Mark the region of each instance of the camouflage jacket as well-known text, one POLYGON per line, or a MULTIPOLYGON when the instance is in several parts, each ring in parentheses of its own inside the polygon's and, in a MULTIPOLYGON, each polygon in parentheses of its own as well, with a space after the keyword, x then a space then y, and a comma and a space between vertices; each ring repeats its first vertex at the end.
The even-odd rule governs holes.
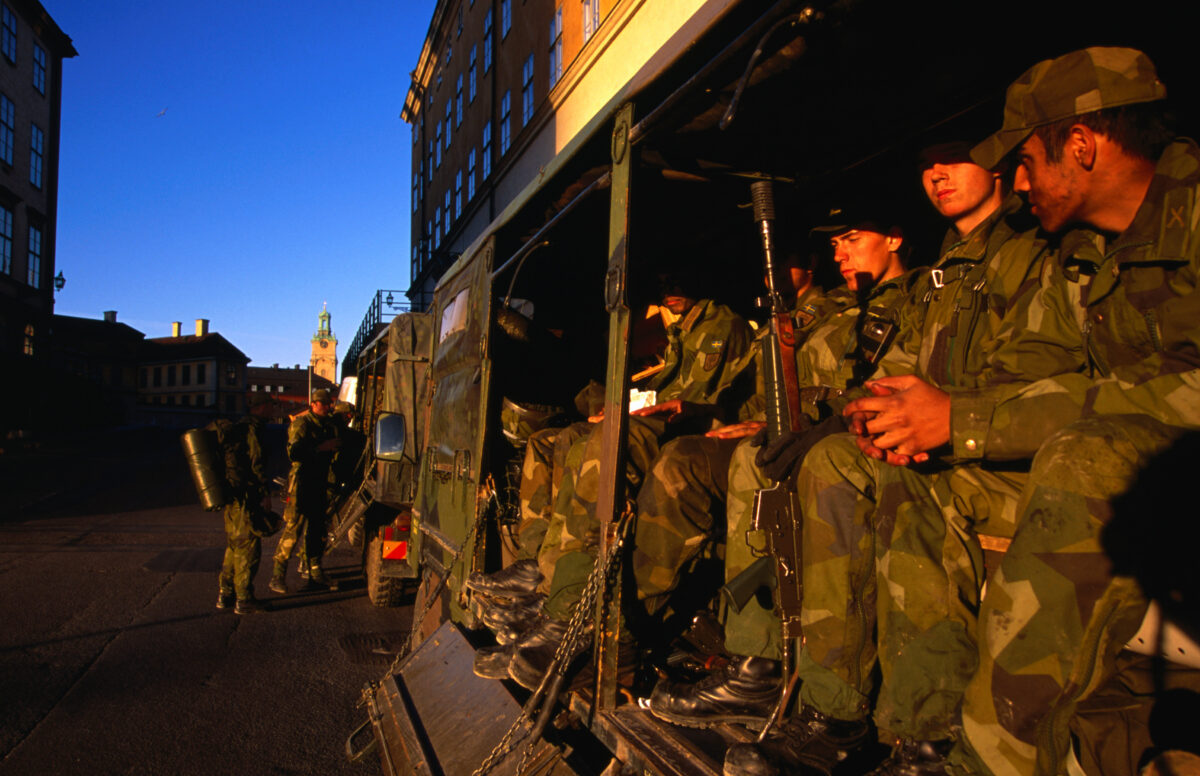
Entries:
POLYGON ((722 403, 722 395, 749 366, 752 332, 744 320, 726 307, 709 300, 700 300, 680 320, 668 327, 668 342, 663 369, 649 385, 656 391, 658 403, 679 399, 693 403, 714 405, 722 403))
POLYGON ((989 450, 1009 457, 1030 456, 1048 435, 1079 418, 1099 414, 1147 414, 1171 426, 1200 428, 1200 295, 1196 292, 1200 250, 1200 147, 1183 139, 1169 146, 1158 162, 1153 181, 1131 225, 1111 242, 1095 232, 1079 229, 1062 237, 1060 269, 1068 282, 1065 304, 1075 303, 1086 344, 1087 372, 1057 375, 977 405, 976 413, 990 420, 985 444, 989 450))
POLYGON ((919 272, 901 315, 901 330, 897 342, 880 365, 881 374, 912 373, 950 393, 952 457, 961 461, 1000 457, 983 442, 991 415, 981 413, 980 404, 1008 395, 1018 387, 1048 376, 1083 370, 1084 358, 1074 314, 1057 293, 1064 288, 1046 243, 1018 197, 1013 193, 991 216, 964 237, 952 228, 943 243, 941 257, 933 267, 919 272))
POLYGON ((289 480, 289 488, 295 488, 301 483, 327 483, 334 452, 317 450, 318 446, 324 442, 338 437, 337 425, 328 417, 321 417, 310 411, 294 419, 288 427, 287 455, 291 465, 289 480))

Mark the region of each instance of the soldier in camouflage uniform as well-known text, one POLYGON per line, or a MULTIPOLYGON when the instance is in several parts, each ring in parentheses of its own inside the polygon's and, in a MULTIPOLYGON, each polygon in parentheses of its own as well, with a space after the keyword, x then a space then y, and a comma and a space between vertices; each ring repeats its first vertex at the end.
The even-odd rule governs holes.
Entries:
POLYGON ((971 164, 963 144, 929 148, 922 161, 922 185, 933 206, 953 223, 935 267, 920 274, 901 313, 900 336, 867 387, 874 396, 855 399, 844 409, 858 432, 872 436, 836 435, 820 441, 803 461, 797 482, 804 518, 802 572, 805 595, 801 617, 806 639, 798 657, 801 712, 761 746, 733 747, 726 755, 726 774, 771 773, 772 760, 832 767, 840 753, 866 745, 876 663, 882 676, 874 717, 882 740, 897 745, 880 773, 943 772, 962 692, 975 667, 969 655, 975 619, 969 602, 955 593, 980 583, 967 537, 973 529, 1012 533, 1012 500, 1023 483, 1022 464, 995 463, 983 455, 977 440, 979 402, 1039 378, 1082 369, 1082 354, 1074 314, 1068 305, 1048 303, 1063 285, 1018 196, 1005 197, 1000 174, 971 164), (894 441, 919 436, 929 442, 918 451, 894 441), (944 656, 966 647, 968 659, 948 661, 944 656))
POLYGON ((1009 87, 1003 128, 973 152, 981 164, 993 164, 1015 149, 1019 163, 1015 187, 1028 193, 1033 212, 1048 232, 1082 227, 1062 237, 1062 268, 1080 292, 1089 371, 1041 380, 978 408, 989 423, 978 436, 979 448, 1001 457, 1034 456, 1031 474, 1015 505, 1016 531, 997 573, 990 579, 980 615, 979 669, 967 690, 963 712, 966 741, 954 758, 964 767, 1001 774, 1066 772, 1075 707, 1113 674, 1115 654, 1136 630, 1148 604, 1133 578, 1112 575, 1099 539, 1111 514, 1110 501, 1128 488, 1148 459, 1187 429, 1200 428, 1200 295, 1196 291, 1200 260, 1200 148, 1190 141, 1169 142, 1156 104, 1166 93, 1146 55, 1126 48, 1092 48, 1038 63, 1009 87))
MULTIPOLYGON (((748 543, 747 532, 751 527, 754 492, 771 484, 772 480, 755 461, 765 435, 749 437, 766 426, 759 420, 710 432, 709 437, 686 437, 667 445, 638 497, 638 520, 633 562, 639 595, 653 612, 679 583, 683 566, 719 532, 725 535, 724 582, 736 578, 758 558, 748 543), (712 513, 721 514, 720 505, 726 506, 727 526, 713 525, 712 513)), ((891 321, 906 294, 901 231, 883 216, 882 208, 869 206, 835 209, 830 215, 840 222, 813 231, 828 236, 836 262, 850 285, 824 295, 817 318, 801 318, 795 361, 803 408, 812 427, 831 415, 826 402, 867 374, 860 365, 861 349, 857 338, 860 306, 865 300, 873 320, 891 321), (860 298, 858 283, 869 278, 871 285, 860 298)), ((728 610, 725 625, 726 648, 735 656, 728 670, 696 685, 659 684, 650 700, 650 711, 669 721, 694 727, 733 721, 762 723, 778 695, 781 623, 773 611, 752 598, 738 611, 728 610)), ((814 442, 824 429, 815 431, 814 442)))
POLYGON ((269 586, 272 591, 282 594, 287 592, 285 579, 287 564, 297 541, 302 535, 304 551, 309 564, 310 580, 315 584, 328 586, 330 582, 320 567, 326 527, 326 510, 332 460, 341 443, 337 427, 330 416, 334 403, 330 390, 319 388, 312 392, 310 410, 293 420, 288 429, 287 455, 291 465, 288 479, 289 501, 284 514, 285 528, 275 552, 273 574, 269 586))
POLYGON ((217 608, 223 609, 234 603, 237 615, 262 611, 254 596, 253 581, 261 560, 261 539, 252 529, 251 514, 267 496, 267 480, 265 472, 265 457, 260 442, 261 419, 248 417, 236 423, 223 420, 214 423, 225 458, 226 479, 233 498, 224 508, 224 525, 227 542, 220 574, 217 608))

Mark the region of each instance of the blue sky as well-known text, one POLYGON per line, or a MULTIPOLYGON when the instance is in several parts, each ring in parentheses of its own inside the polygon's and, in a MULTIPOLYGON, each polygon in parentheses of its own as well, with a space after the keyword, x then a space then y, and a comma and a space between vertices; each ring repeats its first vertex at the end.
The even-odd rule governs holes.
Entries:
POLYGON ((57 297, 56 313, 93 318, 115 309, 120 320, 152 337, 169 335, 171 321, 182 321, 187 333, 201 317, 259 365, 309 363, 309 341, 323 303, 327 301, 342 358, 377 288, 405 289, 408 285, 411 131, 398 116, 433 8, 433 0, 354 0, 339 4, 301 0, 218 0, 201 4, 137 0, 42 0, 50 14, 73 41, 80 56, 64 62, 57 265, 68 281, 57 297))

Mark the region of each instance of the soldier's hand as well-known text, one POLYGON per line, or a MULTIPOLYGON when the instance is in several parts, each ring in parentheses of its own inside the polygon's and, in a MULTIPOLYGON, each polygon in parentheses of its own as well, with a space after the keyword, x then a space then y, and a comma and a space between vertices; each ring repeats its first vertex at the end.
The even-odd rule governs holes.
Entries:
POLYGON ((900 465, 928 460, 927 452, 950 442, 950 397, 948 393, 913 375, 903 375, 868 381, 865 386, 875 395, 853 401, 844 409, 844 414, 852 418, 858 413, 867 413, 868 417, 863 425, 866 446, 860 442, 863 452, 876 458, 900 465))
POLYGON ((724 426, 706 432, 707 437, 722 439, 735 439, 747 437, 753 435, 757 438, 758 433, 763 433, 763 438, 756 447, 765 443, 765 423, 761 421, 745 421, 724 426))
POLYGON ((677 422, 703 414, 701 405, 677 399, 669 400, 669 401, 635 410, 631 414, 635 416, 665 416, 666 422, 677 422))

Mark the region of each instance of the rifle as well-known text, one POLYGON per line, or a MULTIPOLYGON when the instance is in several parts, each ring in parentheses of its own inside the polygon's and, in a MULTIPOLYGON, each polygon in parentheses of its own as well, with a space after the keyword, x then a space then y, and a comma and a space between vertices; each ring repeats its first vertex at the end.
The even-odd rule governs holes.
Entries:
MULTIPOLYGON (((800 502, 793 486, 790 482, 777 482, 774 486, 755 492, 753 530, 764 536, 768 556, 774 559, 774 603, 782 623, 783 669, 788 678, 782 686, 780 699, 758 738, 761 742, 782 716, 795 689, 798 677, 793 667, 793 642, 801 636, 802 579, 800 572, 801 550, 800 502)), ((768 440, 772 441, 789 432, 801 430, 800 395, 794 357, 795 335, 791 315, 775 288, 773 259, 774 253, 772 227, 775 216, 772 183, 768 181, 755 181, 751 186, 755 220, 759 225, 762 240, 770 306, 770 321, 763 354, 768 440)))

